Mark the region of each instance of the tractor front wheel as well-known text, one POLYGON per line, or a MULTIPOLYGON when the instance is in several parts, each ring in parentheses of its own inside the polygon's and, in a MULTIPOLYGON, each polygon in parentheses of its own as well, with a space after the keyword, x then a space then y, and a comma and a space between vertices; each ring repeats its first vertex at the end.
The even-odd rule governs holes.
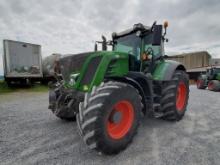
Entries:
POLYGON ((99 152, 106 154, 115 154, 125 149, 132 140, 137 130, 139 124, 141 109, 142 108, 141 99, 142 99, 137 90, 133 87, 124 83, 111 81, 104 83, 97 87, 93 87, 92 92, 85 95, 84 102, 80 104, 79 108, 79 112, 77 115, 77 119, 78 127, 80 134, 83 138, 84 142, 89 146, 89 148, 97 150, 99 152))

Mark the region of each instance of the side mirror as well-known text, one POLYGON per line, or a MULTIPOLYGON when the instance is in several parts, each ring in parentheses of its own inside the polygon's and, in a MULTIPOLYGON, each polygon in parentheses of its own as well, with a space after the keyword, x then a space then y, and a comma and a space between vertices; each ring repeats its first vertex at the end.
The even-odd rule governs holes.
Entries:
POLYGON ((153 30, 153 40, 152 45, 156 46, 160 46, 161 45, 162 37, 162 27, 163 29, 162 25, 154 25, 153 30))
POLYGON ((96 42, 94 48, 94 51, 97 51, 98 50, 98 46, 96 42))

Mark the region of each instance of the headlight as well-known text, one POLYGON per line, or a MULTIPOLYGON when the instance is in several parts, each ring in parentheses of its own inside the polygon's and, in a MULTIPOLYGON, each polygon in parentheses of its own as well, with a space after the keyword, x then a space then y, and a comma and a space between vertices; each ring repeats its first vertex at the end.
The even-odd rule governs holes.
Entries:
POLYGON ((72 85, 76 84, 75 83, 75 80, 72 78, 70 78, 69 84, 72 85))
POLYGON ((79 73, 75 73, 77 74, 72 74, 70 75, 70 79, 69 83, 70 85, 74 85, 76 82, 79 75, 79 73))

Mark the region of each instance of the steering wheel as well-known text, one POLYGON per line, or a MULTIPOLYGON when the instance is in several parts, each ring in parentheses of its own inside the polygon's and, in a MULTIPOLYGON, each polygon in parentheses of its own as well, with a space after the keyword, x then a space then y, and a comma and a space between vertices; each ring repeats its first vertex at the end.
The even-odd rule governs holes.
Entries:
POLYGON ((144 63, 144 68, 145 66, 144 70, 144 73, 147 73, 149 70, 151 66, 151 63, 153 59, 154 55, 154 49, 153 51, 152 47, 148 47, 146 51, 144 52, 148 57, 149 55, 153 57, 147 58, 150 60, 146 60, 144 63))
POLYGON ((153 58, 154 55, 154 49, 153 51, 152 47, 148 47, 146 51, 144 52, 148 55, 152 55, 153 58))

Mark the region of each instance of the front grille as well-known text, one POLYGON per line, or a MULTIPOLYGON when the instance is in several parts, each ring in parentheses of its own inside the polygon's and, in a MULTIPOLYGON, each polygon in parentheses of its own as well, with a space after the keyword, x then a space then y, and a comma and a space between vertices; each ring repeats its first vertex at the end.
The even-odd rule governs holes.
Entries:
POLYGON ((115 74, 114 67, 115 69, 117 60, 113 60, 109 63, 105 76, 107 77, 113 75, 111 74, 115 74))
POLYGON ((62 75, 64 80, 67 82, 68 82, 70 78, 70 74, 76 72, 80 72, 80 70, 87 57, 91 54, 91 52, 87 52, 89 53, 86 53, 66 55, 60 58, 59 63, 60 61, 61 73, 62 75))
POLYGON ((93 58, 88 65, 88 67, 85 74, 84 75, 81 81, 81 84, 84 85, 88 85, 91 81, 95 74, 99 64, 102 58, 100 57, 102 56, 97 56, 93 58))

